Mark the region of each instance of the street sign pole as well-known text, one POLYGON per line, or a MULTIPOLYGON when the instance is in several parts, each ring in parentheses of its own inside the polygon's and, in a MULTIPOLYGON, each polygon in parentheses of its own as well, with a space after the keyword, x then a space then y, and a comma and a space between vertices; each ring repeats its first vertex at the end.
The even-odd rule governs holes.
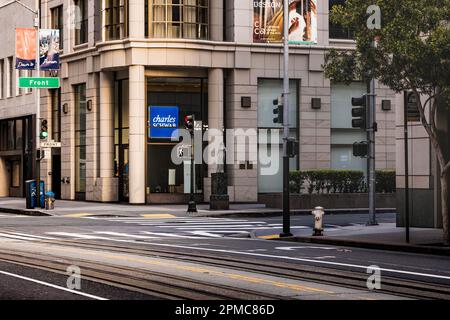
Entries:
POLYGON ((283 125, 283 173, 283 231, 280 237, 287 237, 292 236, 290 229, 290 213, 289 180, 289 158, 287 148, 289 137, 289 0, 284 0, 283 6, 284 11, 283 15, 284 29, 283 33, 284 35, 284 68, 283 91, 283 106, 284 110, 283 125))
MULTIPOLYGON (((36 192, 37 200, 36 202, 39 208, 41 204, 40 201, 40 159, 41 161, 40 152, 40 89, 35 87, 36 93, 36 150, 35 154, 36 158, 36 192)), ((36 0, 35 2, 36 8, 35 12, 36 18, 35 16, 36 39, 36 60, 35 64, 36 66, 36 77, 40 77, 40 53, 39 46, 40 42, 39 40, 40 18, 40 9, 39 5, 41 0, 36 0)))

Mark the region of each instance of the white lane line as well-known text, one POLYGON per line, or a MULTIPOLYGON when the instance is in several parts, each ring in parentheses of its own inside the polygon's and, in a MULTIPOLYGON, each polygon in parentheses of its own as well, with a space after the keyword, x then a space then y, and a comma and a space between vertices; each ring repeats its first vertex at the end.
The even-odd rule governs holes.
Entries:
POLYGON ((1 274, 8 276, 17 278, 31 282, 46 286, 60 290, 72 293, 73 294, 79 295, 93 299, 98 300, 108 300, 108 299, 93 295, 78 291, 66 288, 46 282, 26 277, 11 273, 3 271, 0 271, 0 275, 1 274))
POLYGON ((57 238, 47 237, 35 235, 23 233, 13 232, 7 232, 7 234, 19 235, 20 236, 31 237, 39 239, 52 240, 57 240, 57 238))
POLYGON ((98 234, 102 234, 116 236, 132 238, 143 239, 157 239, 157 237, 146 236, 129 234, 125 233, 111 232, 104 232, 101 231, 97 232, 94 233, 98 234))
MULTIPOLYGON (((156 246, 167 247, 196 250, 216 252, 237 254, 240 255, 256 256, 260 257, 281 259, 314 263, 325 265, 341 266, 345 267, 349 267, 366 270, 369 266, 335 262, 328 261, 324 261, 312 259, 298 258, 286 256, 280 256, 268 254, 263 254, 230 250, 220 249, 204 248, 187 246, 166 244, 157 243, 153 243, 148 242, 147 244, 156 246)), ((392 269, 384 268, 380 268, 381 271, 400 274, 418 276, 428 278, 432 278, 450 280, 450 276, 446 276, 423 273, 392 269)))
MULTIPOLYGON (((223 225, 219 226, 215 225, 207 226, 200 226, 194 225, 192 226, 183 226, 177 227, 175 228, 179 230, 192 229, 219 229, 223 228, 227 229, 236 228, 245 228, 249 229, 253 227, 252 225, 223 225)), ((159 226, 159 228, 169 228, 172 226, 159 226)))
POLYGON ((176 234, 168 233, 162 233, 152 232, 142 231, 142 233, 159 236, 166 237, 180 238, 193 239, 201 239, 201 237, 195 236, 188 236, 176 234))
POLYGON ((0 237, 15 239, 22 240, 30 241, 39 240, 35 238, 21 236, 8 234, 2 233, 0 233, 0 237))

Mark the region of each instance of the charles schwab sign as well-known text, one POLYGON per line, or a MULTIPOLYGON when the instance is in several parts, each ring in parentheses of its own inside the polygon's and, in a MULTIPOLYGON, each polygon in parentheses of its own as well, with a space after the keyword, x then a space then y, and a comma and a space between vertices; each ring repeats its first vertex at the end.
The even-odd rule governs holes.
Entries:
POLYGON ((175 106, 150 106, 149 109, 149 138, 159 138, 170 139, 174 131, 178 129, 179 119, 179 108, 175 106))

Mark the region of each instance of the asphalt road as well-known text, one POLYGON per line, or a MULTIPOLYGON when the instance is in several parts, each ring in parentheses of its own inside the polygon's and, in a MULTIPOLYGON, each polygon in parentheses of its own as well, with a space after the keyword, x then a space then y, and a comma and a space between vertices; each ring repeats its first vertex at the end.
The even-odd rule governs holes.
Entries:
MULTIPOLYGON (((47 242, 64 244, 71 247, 71 241, 91 242, 95 244, 116 245, 130 249, 149 250, 167 250, 183 256, 189 253, 202 253, 219 257, 250 258, 262 262, 267 261, 287 263, 316 268, 321 267, 361 274, 366 274, 368 266, 377 266, 381 268, 381 275, 403 279, 410 279, 450 286, 450 261, 448 257, 322 245, 263 240, 259 237, 280 233, 281 229, 280 217, 248 218, 217 218, 157 216, 153 217, 82 217, 78 218, 1 216, 0 221, 0 249, 21 248, 18 244, 32 244, 41 250, 48 250, 42 245, 47 242)), ((8 272, 23 276, 31 274, 44 281, 63 286, 68 276, 44 272, 34 273, 25 267, 2 263, 0 267, 0 289, 3 293, 0 298, 39 298, 82 299, 89 298, 54 288, 47 287, 45 291, 40 290, 41 284, 14 277, 1 272, 8 272)), ((153 299, 148 295, 141 295, 124 290, 115 291, 114 287, 88 282, 85 287, 90 294, 109 299, 153 299)), ((368 215, 327 215, 325 229, 330 231, 356 227, 366 222, 368 215)), ((312 219, 308 216, 293 216, 292 221, 293 231, 301 233, 311 233, 312 219)), ((380 223, 392 223, 396 216, 391 214, 378 215, 380 223)))

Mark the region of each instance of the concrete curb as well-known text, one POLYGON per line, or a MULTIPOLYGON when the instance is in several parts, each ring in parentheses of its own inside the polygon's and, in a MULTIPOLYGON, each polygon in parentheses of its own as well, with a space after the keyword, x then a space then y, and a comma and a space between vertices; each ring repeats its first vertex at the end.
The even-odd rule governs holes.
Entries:
MULTIPOLYGON (((216 212, 218 213, 208 212, 203 213, 201 212, 191 216, 198 217, 229 217, 246 215, 247 216, 267 217, 276 216, 282 216, 283 213, 282 210, 275 210, 273 211, 244 211, 222 212, 216 212)), ((329 215, 350 214, 368 214, 368 209, 325 209, 325 214, 329 215)), ((303 209, 299 210, 291 210, 291 216, 302 215, 311 215, 312 210, 303 209)), ((393 208, 381 208, 376 210, 377 214, 390 213, 395 213, 397 209, 393 208)))
POLYGON ((277 238, 272 240, 295 242, 300 242, 332 245, 352 247, 381 250, 402 252, 426 254, 444 256, 450 256, 450 248, 437 247, 426 245, 414 245, 408 244, 388 243, 384 243, 365 241, 360 241, 348 239, 339 238, 317 237, 304 237, 296 236, 298 237, 277 238))
POLYGON ((23 209, 5 208, 0 208, 0 212, 2 213, 6 213, 18 215, 35 216, 52 216, 51 214, 38 210, 27 209, 23 209))

